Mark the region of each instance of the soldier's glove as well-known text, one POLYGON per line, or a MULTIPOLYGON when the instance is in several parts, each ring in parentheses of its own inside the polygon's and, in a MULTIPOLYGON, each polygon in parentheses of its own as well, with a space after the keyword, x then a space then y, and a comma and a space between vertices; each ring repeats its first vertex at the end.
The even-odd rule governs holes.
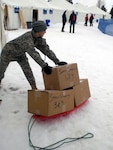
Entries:
POLYGON ((42 70, 43 71, 47 74, 51 74, 52 72, 52 67, 48 66, 48 64, 45 64, 47 65, 43 67, 42 70))
POLYGON ((68 62, 64 62, 62 61, 58 63, 59 66, 64 65, 68 64, 66 63, 68 62))

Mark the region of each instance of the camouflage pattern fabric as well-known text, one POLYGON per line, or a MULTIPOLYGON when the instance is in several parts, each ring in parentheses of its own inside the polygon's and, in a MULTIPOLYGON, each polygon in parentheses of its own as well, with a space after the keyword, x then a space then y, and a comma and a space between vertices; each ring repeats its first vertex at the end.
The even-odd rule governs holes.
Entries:
POLYGON ((18 63, 21 67, 27 79, 31 86, 32 85, 36 85, 34 77, 28 61, 28 57, 27 59, 26 54, 27 53, 43 68, 46 64, 43 59, 42 59, 40 55, 35 49, 35 46, 38 49, 45 55, 50 59, 56 64, 58 64, 59 60, 56 56, 54 52, 53 51, 49 49, 49 47, 46 42, 46 40, 40 37, 39 38, 35 38, 33 35, 33 31, 30 31, 9 42, 3 47, 0 58, 0 81, 4 78, 4 74, 8 66, 11 61, 17 61, 18 63))

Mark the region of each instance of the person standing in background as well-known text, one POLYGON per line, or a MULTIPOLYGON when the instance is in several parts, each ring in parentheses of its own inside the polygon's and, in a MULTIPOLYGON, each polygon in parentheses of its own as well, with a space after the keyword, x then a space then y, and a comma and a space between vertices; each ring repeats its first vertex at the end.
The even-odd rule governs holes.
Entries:
POLYGON ((89 19, 90 25, 91 26, 93 26, 93 21, 94 17, 93 14, 91 14, 89 19))
POLYGON ((84 25, 87 26, 88 20, 88 15, 87 13, 85 17, 85 21, 84 25))
POLYGON ((64 28, 67 21, 66 13, 67 11, 66 9, 62 15, 62 30, 60 31, 64 32, 64 28))
POLYGON ((71 30, 72 26, 73 28, 72 32, 74 33, 75 29, 75 25, 77 18, 76 14, 75 14, 73 10, 69 18, 70 28, 69 34, 70 32, 71 34, 71 30))

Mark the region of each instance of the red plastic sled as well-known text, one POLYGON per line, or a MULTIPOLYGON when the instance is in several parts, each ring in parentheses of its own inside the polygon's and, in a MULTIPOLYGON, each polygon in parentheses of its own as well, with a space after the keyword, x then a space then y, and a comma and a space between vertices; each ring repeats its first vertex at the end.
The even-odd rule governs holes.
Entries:
POLYGON ((33 115, 33 118, 41 120, 45 120, 55 118, 62 116, 63 116, 67 115, 76 110, 79 108, 89 100, 86 100, 78 106, 74 107, 74 109, 68 111, 63 113, 58 114, 51 116, 45 116, 37 115, 33 115))

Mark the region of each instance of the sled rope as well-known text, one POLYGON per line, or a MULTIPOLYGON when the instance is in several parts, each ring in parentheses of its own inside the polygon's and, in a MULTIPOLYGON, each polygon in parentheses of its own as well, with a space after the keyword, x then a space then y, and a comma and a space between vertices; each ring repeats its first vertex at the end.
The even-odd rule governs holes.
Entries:
POLYGON ((94 134, 90 133, 86 133, 86 134, 82 136, 77 138, 73 138, 69 137, 63 139, 57 142, 45 147, 40 147, 33 145, 31 138, 31 131, 35 122, 36 122, 37 118, 33 118, 33 116, 32 116, 29 121, 28 126, 28 134, 29 144, 34 150, 38 150, 36 149, 41 150, 53 150, 58 148, 64 144, 73 142, 83 139, 87 139, 95 137, 94 136, 94 134))

